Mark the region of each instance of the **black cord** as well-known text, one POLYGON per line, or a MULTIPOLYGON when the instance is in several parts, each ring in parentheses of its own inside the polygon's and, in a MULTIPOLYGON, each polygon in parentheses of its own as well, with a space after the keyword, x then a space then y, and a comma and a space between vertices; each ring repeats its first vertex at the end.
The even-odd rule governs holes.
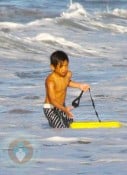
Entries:
POLYGON ((93 107, 95 111, 95 113, 97 117, 99 122, 101 122, 100 118, 99 117, 98 112, 96 110, 94 101, 91 94, 90 88, 89 87, 89 92, 92 104, 93 107))

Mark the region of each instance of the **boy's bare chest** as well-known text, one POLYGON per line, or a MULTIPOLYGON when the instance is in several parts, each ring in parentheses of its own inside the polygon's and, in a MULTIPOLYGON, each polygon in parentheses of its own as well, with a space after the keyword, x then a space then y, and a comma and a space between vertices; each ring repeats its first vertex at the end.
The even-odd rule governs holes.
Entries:
POLYGON ((55 81, 55 89, 59 91, 63 91, 66 90, 67 87, 69 82, 68 78, 60 78, 59 80, 55 81))

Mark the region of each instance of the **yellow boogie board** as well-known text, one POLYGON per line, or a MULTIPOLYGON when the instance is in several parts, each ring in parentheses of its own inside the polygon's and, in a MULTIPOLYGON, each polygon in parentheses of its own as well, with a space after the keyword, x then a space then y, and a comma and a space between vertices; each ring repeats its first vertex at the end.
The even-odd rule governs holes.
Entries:
POLYGON ((100 128, 119 128, 123 125, 119 122, 117 121, 100 121, 102 122, 96 121, 76 121, 78 122, 74 121, 75 122, 71 123, 70 128, 75 129, 87 129, 91 128, 89 129, 100 128))

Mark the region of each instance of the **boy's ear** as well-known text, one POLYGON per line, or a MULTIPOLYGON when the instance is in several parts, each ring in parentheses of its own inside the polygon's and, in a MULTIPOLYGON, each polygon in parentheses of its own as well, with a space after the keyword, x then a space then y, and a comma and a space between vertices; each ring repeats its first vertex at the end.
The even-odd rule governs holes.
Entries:
POLYGON ((53 72, 55 69, 55 68, 51 63, 50 67, 53 72))

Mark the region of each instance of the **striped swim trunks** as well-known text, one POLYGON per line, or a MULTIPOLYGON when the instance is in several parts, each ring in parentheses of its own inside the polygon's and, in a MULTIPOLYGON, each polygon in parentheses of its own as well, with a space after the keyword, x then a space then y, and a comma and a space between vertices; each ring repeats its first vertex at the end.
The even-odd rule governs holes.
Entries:
POLYGON ((43 110, 45 115, 48 120, 49 124, 52 128, 69 128, 71 122, 72 124, 73 120, 73 119, 68 118, 66 114, 62 111, 58 109, 50 104, 46 104, 46 102, 43 106, 43 110))

